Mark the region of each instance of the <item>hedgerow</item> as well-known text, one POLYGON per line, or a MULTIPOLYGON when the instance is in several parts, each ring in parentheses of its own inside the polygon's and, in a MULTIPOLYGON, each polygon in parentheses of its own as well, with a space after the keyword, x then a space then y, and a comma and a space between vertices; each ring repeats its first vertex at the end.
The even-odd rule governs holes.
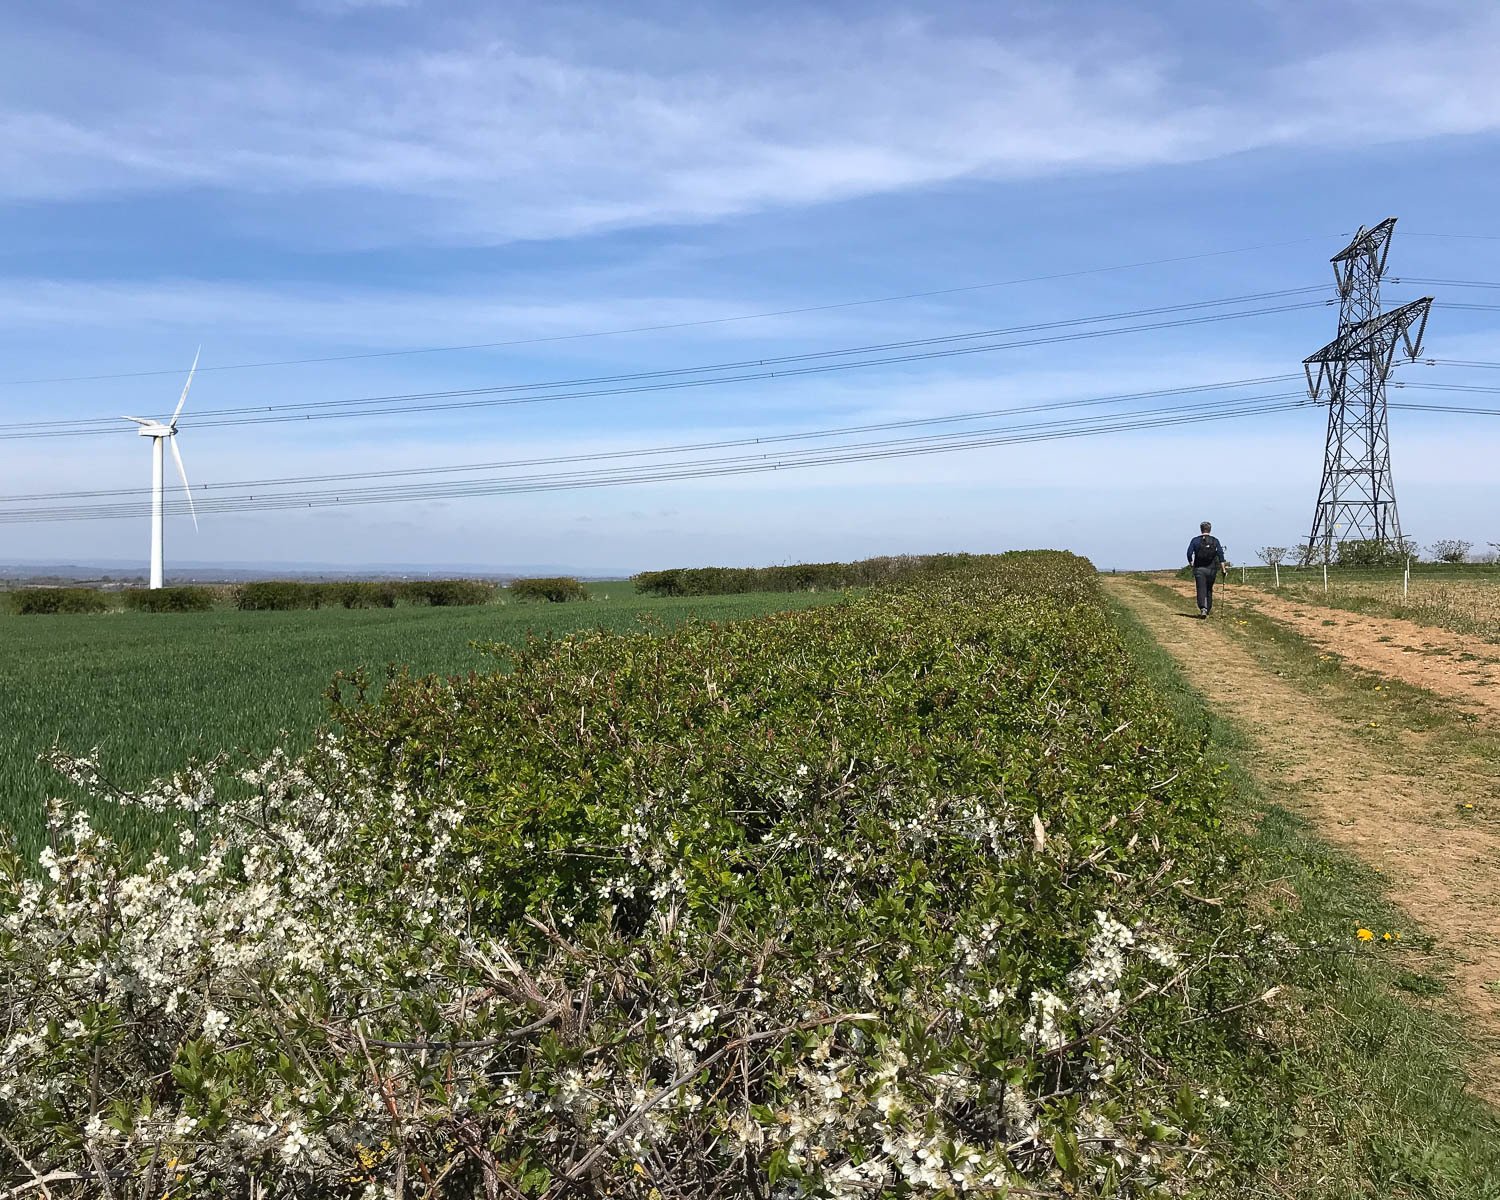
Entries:
POLYGON ((154 612, 196 612, 213 610, 216 596, 213 589, 200 586, 177 586, 152 589, 129 589, 122 593, 124 606, 128 610, 154 612))
POLYGON ((493 599, 495 589, 493 584, 480 580, 459 579, 406 581, 398 585, 398 595, 408 603, 438 606, 470 606, 488 603, 493 599))
POLYGON ((336 604, 346 609, 391 608, 397 604, 398 591, 396 583, 385 581, 339 581, 323 585, 322 602, 329 606, 336 604))
POLYGON ((494 585, 483 581, 460 579, 403 581, 347 581, 327 582, 271 580, 242 584, 233 591, 238 609, 254 611, 278 611, 341 606, 345 608, 391 608, 399 601, 409 604, 437 606, 467 606, 488 603, 494 596, 494 585))
POLYGON ((1236 845, 1222 823, 1223 784, 1135 671, 1097 599, 1091 567, 1070 555, 1043 553, 994 559, 978 571, 891 587, 829 608, 659 634, 582 633, 509 651, 505 671, 455 680, 393 678, 371 702, 356 678, 335 692, 340 731, 298 762, 279 756, 235 777, 217 762, 137 794, 115 790, 89 759, 55 760, 94 796, 181 814, 182 854, 135 872, 78 808, 54 805, 41 879, 12 854, 0 885, 0 985, 7 1039, 0 1047, 0 1116, 20 1181, 43 1176, 54 1195, 158 1194, 815 1197, 982 1194, 1218 1195, 1227 1164, 1224 1122, 1203 1063, 1257 1061, 1246 1015, 1261 985, 1255 939, 1224 898, 1236 845))
POLYGON ((970 570, 977 566, 981 557, 966 554, 885 556, 845 563, 807 563, 751 568, 679 568, 641 572, 631 578, 640 593, 676 596, 697 596, 731 594, 760 591, 775 592, 876 586, 918 576, 970 570))
POLYGON ((20 615, 40 615, 94 613, 106 611, 110 606, 103 593, 91 588, 73 587, 52 588, 48 587, 20 588, 9 593, 8 600, 13 612, 20 615))
POLYGON ((513 598, 528 600, 538 600, 556 603, 584 600, 588 599, 588 591, 577 578, 570 577, 515 578, 508 586, 508 590, 513 598))
POLYGON ((301 609, 316 609, 322 606, 328 595, 324 584, 310 582, 279 580, 249 582, 238 586, 233 591, 235 606, 242 611, 285 611, 301 609))

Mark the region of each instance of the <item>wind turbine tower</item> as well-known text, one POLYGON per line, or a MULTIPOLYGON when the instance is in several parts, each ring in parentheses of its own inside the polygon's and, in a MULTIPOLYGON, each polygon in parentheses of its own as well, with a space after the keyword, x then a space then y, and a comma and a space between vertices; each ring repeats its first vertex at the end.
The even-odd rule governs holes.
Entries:
POLYGON ((177 406, 168 423, 136 417, 123 417, 139 426, 138 435, 152 439, 152 486, 150 588, 157 589, 163 587, 164 521, 164 462, 165 444, 170 443, 173 457, 186 494, 195 529, 197 530, 196 513, 181 454, 176 442, 177 423, 185 404, 201 351, 199 347, 177 406))

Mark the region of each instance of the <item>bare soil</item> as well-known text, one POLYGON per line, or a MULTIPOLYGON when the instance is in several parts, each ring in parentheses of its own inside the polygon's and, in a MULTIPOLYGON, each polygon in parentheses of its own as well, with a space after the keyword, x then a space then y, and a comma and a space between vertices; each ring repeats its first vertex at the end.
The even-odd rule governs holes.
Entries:
MULTIPOLYGON (((1306 816, 1327 841, 1343 847, 1383 873, 1391 884, 1391 898, 1451 956, 1460 1005, 1471 1018, 1484 1055, 1474 1086, 1491 1099, 1500 1098, 1500 870, 1500 825, 1463 814, 1466 801, 1483 810, 1495 806, 1496 780, 1482 761, 1450 758, 1436 764, 1410 752, 1422 739, 1415 730, 1385 753, 1346 719, 1261 663, 1219 623, 1188 618, 1193 602, 1177 607, 1148 585, 1120 577, 1105 580, 1114 595, 1130 608, 1216 709, 1237 722, 1255 746, 1254 772, 1272 797, 1306 816)), ((1455 674, 1430 689, 1455 697, 1468 694, 1468 682, 1455 672, 1471 664, 1445 656, 1424 660, 1421 672, 1388 646, 1435 640, 1434 631, 1402 622, 1355 617, 1330 628, 1271 599, 1261 610, 1371 671, 1389 664, 1411 682, 1435 680, 1443 668, 1455 674), (1395 636, 1393 643, 1373 642, 1375 630, 1395 636)), ((1493 707, 1500 699, 1489 695, 1481 703, 1493 707)))
MULTIPOLYGON (((1229 614, 1235 606, 1248 606, 1292 629, 1322 649, 1335 653, 1348 663, 1450 698, 1487 723, 1500 725, 1500 647, 1490 641, 1395 618, 1375 617, 1294 601, 1254 587, 1235 586, 1231 580, 1227 587, 1221 583, 1215 595, 1215 617, 1229 614)), ((1192 584, 1173 578, 1161 580, 1185 597, 1191 609, 1194 597, 1192 584)))

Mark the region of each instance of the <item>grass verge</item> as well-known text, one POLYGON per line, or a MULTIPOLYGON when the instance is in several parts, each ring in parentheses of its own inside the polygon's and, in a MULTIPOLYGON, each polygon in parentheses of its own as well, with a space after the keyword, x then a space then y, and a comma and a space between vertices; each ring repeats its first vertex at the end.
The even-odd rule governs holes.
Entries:
MULTIPOLYGON (((1296 953, 1289 966, 1291 1004, 1282 1009, 1273 1036, 1279 1045, 1278 1076, 1255 1110, 1243 1113, 1241 1146, 1266 1195, 1309 1198, 1420 1197, 1436 1200, 1492 1200, 1500 1195, 1500 1116, 1465 1089, 1465 1067, 1473 1049, 1440 997, 1445 985, 1430 963, 1431 942, 1386 901, 1380 875, 1319 840, 1301 818, 1267 801, 1250 767, 1252 746, 1238 729, 1208 707, 1174 662, 1132 614, 1110 597, 1110 606, 1135 660, 1189 728, 1200 729, 1213 758, 1221 762, 1243 800, 1255 894, 1263 898, 1268 920, 1294 946, 1313 948, 1296 953), (1381 932, 1403 931, 1401 942, 1350 947, 1350 931, 1356 924, 1381 932)), ((1337 670, 1312 653, 1308 671, 1337 670)), ((1277 646, 1279 653, 1296 654, 1295 646, 1277 646)))

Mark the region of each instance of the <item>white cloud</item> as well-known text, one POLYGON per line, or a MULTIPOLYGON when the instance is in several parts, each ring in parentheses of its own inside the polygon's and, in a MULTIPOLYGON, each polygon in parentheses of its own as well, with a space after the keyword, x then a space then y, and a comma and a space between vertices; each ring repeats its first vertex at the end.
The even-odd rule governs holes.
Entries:
POLYGON ((777 26, 731 28, 697 40, 601 13, 590 38, 517 37, 490 26, 430 24, 411 45, 251 43, 181 32, 166 61, 45 40, 35 54, 62 74, 103 73, 114 85, 0 90, 0 190, 13 197, 45 199, 199 186, 264 197, 310 197, 378 230, 395 204, 431 239, 499 241, 716 217, 978 178, 992 179, 1192 161, 1264 147, 1349 145, 1402 137, 1483 132, 1500 128, 1500 85, 1489 61, 1500 16, 1479 6, 1444 25, 1365 34, 1336 52, 1238 70, 1233 86, 1190 76, 1190 64, 1117 38, 943 31, 926 21, 787 16, 777 26))

